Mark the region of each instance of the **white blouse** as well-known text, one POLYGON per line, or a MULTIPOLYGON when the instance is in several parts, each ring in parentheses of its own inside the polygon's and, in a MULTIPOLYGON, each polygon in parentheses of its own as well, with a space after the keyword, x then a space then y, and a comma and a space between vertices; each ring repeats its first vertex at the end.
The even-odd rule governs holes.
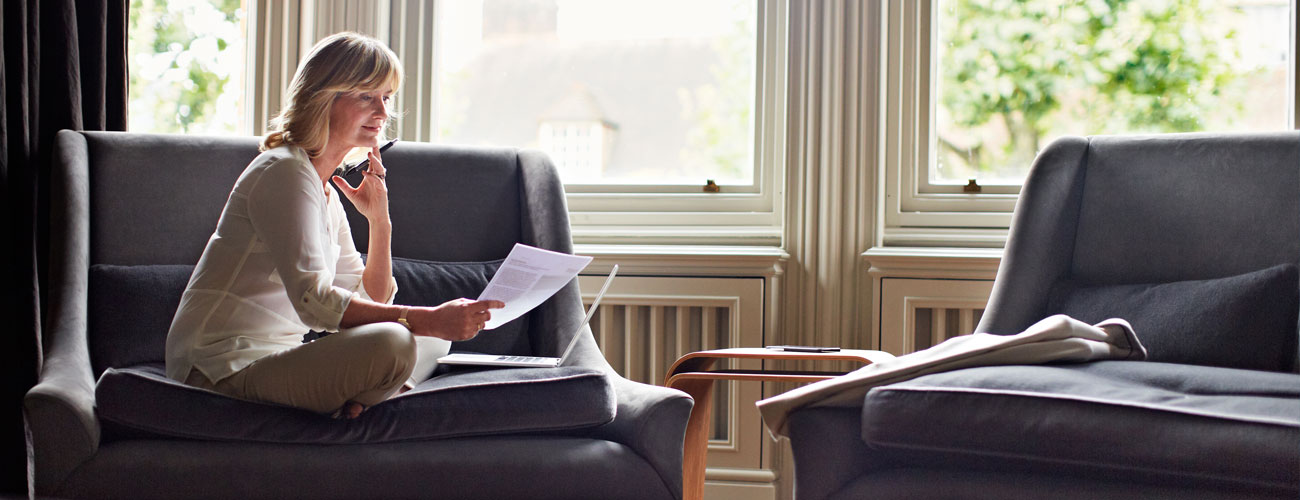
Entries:
MULTIPOLYGON (((166 344, 166 371, 168 377, 183 382, 194 368, 216 383, 264 356, 298 346, 309 330, 338 332, 343 313, 355 295, 372 300, 361 285, 364 264, 354 244, 338 191, 327 195, 322 182, 304 150, 294 146, 283 146, 264 152, 254 159, 237 180, 211 237, 191 277, 168 333, 166 344)), ((390 276, 389 295, 379 302, 391 303, 398 287, 390 276)))

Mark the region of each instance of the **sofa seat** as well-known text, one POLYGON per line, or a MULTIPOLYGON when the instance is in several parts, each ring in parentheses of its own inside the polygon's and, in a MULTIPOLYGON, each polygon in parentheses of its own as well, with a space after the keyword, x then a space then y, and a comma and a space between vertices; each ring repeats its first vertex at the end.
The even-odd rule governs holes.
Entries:
POLYGON ((841 499, 908 500, 923 498, 938 499, 993 500, 1025 499, 1078 500, 1137 500, 1170 499, 1225 500, 1257 500, 1263 498, 1289 498, 1286 494, 1269 495, 1253 490, 1227 491, 1204 487, 1204 483, 1179 483, 1153 484, 1149 479, 1061 474, 1046 475, 1012 470, 989 470, 978 467, 966 470, 956 467, 945 469, 916 467, 893 469, 861 477, 837 492, 832 498, 841 499))
POLYGON ((1040 498, 1046 490, 1055 498, 1293 498, 1300 480, 1300 375, 1150 362, 1104 361, 1083 364, 980 367, 935 374, 873 389, 859 404, 812 407, 791 414, 789 423, 800 490, 815 498, 987 498, 991 499, 1040 498))
POLYGON ((1074 365, 981 367, 934 374, 871 390, 862 407, 861 436, 869 447, 947 455, 954 460, 1013 463, 1020 467, 1048 469, 1065 465, 1083 470, 1114 473, 1116 478, 1164 476, 1176 481, 1225 481, 1241 483, 1244 488, 1293 488, 1300 480, 1300 375, 1294 374, 1135 361, 1105 361, 1074 365))
POLYGON ((513 435, 503 436, 356 445, 320 445, 145 439, 123 440, 103 443, 94 457, 74 469, 55 496, 63 498, 198 499, 266 498, 357 499, 451 498, 462 499, 600 499, 671 498, 659 474, 640 455, 625 445, 594 437, 513 435))
POLYGON ((297 408, 237 399, 167 379, 160 364, 147 364, 121 369, 111 368, 101 376, 96 388, 96 414, 104 426, 104 439, 152 437, 310 444, 340 444, 373 443, 529 432, 559 432, 608 424, 616 415, 616 396, 604 372, 586 367, 525 368, 449 371, 425 381, 415 388, 371 407, 355 420, 336 419, 297 408), (156 411, 161 405, 167 412, 156 411))

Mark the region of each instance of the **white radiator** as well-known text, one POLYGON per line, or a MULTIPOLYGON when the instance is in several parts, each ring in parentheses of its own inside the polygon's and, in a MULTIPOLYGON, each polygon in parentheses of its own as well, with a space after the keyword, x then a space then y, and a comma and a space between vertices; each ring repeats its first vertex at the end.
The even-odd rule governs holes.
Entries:
POLYGON ((982 316, 993 281, 929 279, 885 278, 882 284, 882 296, 880 302, 880 341, 881 349, 897 355, 905 354, 930 347, 955 336, 972 333, 982 316))
MULTIPOLYGON (((758 278, 668 277, 620 277, 613 282, 591 324, 593 335, 611 366, 624 377, 634 381, 663 386, 669 369, 678 358, 687 353, 701 350, 763 346, 763 280, 758 278)), ((716 382, 707 471, 707 480, 771 483, 775 478, 763 457, 765 439, 754 403, 761 397, 762 386, 756 383, 716 382)), ((584 302, 588 307, 605 276, 581 276, 580 281, 584 302)), ((756 366, 731 360, 733 364, 714 368, 751 368, 756 366)))
POLYGON ((914 350, 921 350, 938 344, 952 337, 972 333, 983 313, 983 308, 974 308, 953 304, 952 307, 921 307, 914 310, 912 316, 910 325, 906 334, 912 336, 914 350))

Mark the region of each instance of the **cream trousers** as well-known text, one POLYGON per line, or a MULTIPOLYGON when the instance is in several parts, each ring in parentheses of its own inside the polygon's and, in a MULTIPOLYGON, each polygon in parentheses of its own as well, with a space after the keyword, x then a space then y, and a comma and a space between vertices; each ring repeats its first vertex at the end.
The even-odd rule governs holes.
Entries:
POLYGON ((374 323, 346 329, 300 346, 264 357, 232 375, 215 383, 197 370, 192 370, 185 383, 242 399, 286 405, 326 414, 334 412, 350 401, 369 407, 387 399, 397 392, 411 375, 416 363, 416 342, 411 332, 398 323, 374 323))

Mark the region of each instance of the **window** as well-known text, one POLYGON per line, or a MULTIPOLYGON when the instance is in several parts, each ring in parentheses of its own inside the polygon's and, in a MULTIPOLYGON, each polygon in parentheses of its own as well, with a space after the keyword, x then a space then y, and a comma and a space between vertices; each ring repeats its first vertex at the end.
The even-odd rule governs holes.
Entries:
POLYGON ((724 185, 745 186, 753 185, 756 10, 752 0, 673 1, 611 0, 478 0, 445 3, 439 12, 436 30, 437 141, 540 147, 556 158, 567 184, 638 184, 702 186, 708 177, 724 185), (589 152, 601 153, 601 136, 610 138, 605 155, 575 155, 575 146, 589 152), (565 139, 553 141, 555 132, 566 132, 565 139), (538 136, 539 125, 551 133, 538 136), (601 130, 620 131, 616 137, 601 130))
POLYGON ((577 240, 586 242, 625 241, 662 242, 708 239, 718 242, 779 242, 779 175, 784 95, 778 76, 784 71, 784 3, 777 0, 464 0, 437 3, 433 32, 431 140, 439 143, 501 145, 541 149, 550 155, 565 182, 577 240), (703 188, 709 180, 722 187, 718 193, 706 193, 703 188))
POLYGON ((904 142, 887 154, 887 233, 893 231, 896 242, 906 242, 910 228, 964 227, 953 233, 987 244, 999 244, 1021 183, 1038 151, 1061 135, 1083 135, 1206 131, 1282 130, 1291 127, 1294 91, 1288 79, 1295 65, 1290 27, 1294 14, 1289 0, 1232 0, 1228 1, 1168 0, 1095 2, 1083 0, 934 0, 927 2, 891 2, 887 8, 889 23, 899 31, 889 43, 888 83, 906 102, 892 119, 914 124, 915 133, 903 135, 904 142), (977 192, 966 191, 972 178, 979 187, 977 192), (980 236, 978 228, 994 228, 980 236))
POLYGON ((135 132, 218 134, 247 134, 249 130, 243 115, 245 34, 244 25, 245 9, 242 0, 133 0, 129 9, 128 58, 129 76, 128 129, 135 132))
MULTIPOLYGON (((244 133, 257 134, 274 113, 296 65, 315 39, 347 29, 385 40, 403 61, 407 77, 395 103, 403 114, 393 128, 402 139, 449 144, 534 148, 549 152, 565 181, 575 241, 582 243, 689 243, 775 245, 780 243, 785 130, 786 0, 490 0, 351 2, 228 1, 220 6, 235 8, 222 22, 235 26, 243 22, 242 9, 246 7, 250 47, 246 70, 257 91, 245 93, 246 103, 229 102, 205 116, 227 113, 243 117, 244 133), (721 189, 705 191, 709 180, 721 189)), ((230 72, 222 89, 240 89, 239 76, 230 72)), ((243 53, 232 37, 221 53, 243 53)), ((169 114, 153 122, 183 121, 169 114)), ((146 10, 162 3, 137 0, 146 10)), ((193 124, 184 131, 206 132, 193 124)))

